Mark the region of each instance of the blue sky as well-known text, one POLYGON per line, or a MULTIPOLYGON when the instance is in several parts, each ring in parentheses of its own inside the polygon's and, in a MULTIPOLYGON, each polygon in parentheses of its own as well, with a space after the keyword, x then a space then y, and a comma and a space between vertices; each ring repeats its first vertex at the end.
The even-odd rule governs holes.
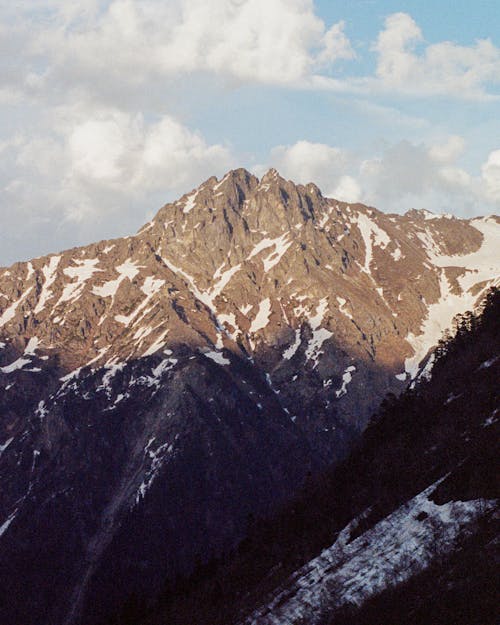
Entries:
POLYGON ((0 264, 135 231, 162 205, 195 187, 212 174, 222 176, 228 169, 243 166, 260 175, 271 165, 296 182, 316 181, 324 193, 348 201, 361 201, 389 212, 402 212, 414 207, 464 216, 497 213, 500 206, 500 20, 497 0, 438 2, 270 0, 67 0, 0 0, 0 264))

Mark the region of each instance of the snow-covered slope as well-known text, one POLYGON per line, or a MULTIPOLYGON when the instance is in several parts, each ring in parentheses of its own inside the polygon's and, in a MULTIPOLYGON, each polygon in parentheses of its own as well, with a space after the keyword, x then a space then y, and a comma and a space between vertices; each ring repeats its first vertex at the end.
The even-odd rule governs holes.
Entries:
POLYGON ((351 530, 357 526, 359 519, 352 521, 339 535, 334 544, 297 572, 284 588, 277 591, 268 604, 256 611, 244 621, 244 625, 296 625, 306 622, 310 625, 324 625, 339 608, 352 605, 359 606, 382 591, 402 583, 424 570, 433 562, 452 552, 459 536, 476 531, 478 519, 497 507, 497 501, 476 500, 463 502, 455 501, 438 505, 428 498, 439 484, 434 484, 378 523, 371 529, 351 541, 351 530))

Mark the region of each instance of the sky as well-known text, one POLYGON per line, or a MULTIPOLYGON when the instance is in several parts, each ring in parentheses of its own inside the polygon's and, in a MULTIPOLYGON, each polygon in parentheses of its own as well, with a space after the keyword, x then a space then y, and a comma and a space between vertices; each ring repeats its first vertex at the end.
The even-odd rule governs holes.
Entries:
POLYGON ((413 0, 107 0, 0 0, 0 266, 97 240, 132 234, 163 205, 196 187, 211 175, 222 177, 228 170, 243 166, 259 176, 271 167, 298 183, 316 182, 325 195, 349 202, 359 201, 385 211, 401 213, 415 207, 466 218, 500 212, 500 13, 497 0, 413 0))

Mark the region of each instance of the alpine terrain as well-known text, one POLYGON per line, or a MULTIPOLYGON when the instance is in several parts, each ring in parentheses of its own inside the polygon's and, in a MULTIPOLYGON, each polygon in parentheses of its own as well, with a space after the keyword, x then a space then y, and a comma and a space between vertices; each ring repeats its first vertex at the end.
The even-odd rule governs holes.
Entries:
POLYGON ((346 460, 305 485, 301 492, 269 519, 255 519, 246 539, 230 554, 199 567, 190 578, 167 584, 157 603, 148 608, 138 599, 131 598, 114 623, 177 624, 299 625, 305 623, 319 625, 399 625, 404 622, 413 625, 496 625, 498 621, 499 558, 499 413, 500 291, 491 290, 477 313, 457 316, 453 336, 440 341, 431 376, 421 377, 398 398, 389 394, 346 460))
MULTIPOLYGON (((326 471, 340 471, 370 420, 386 396, 431 383, 443 367, 434 349, 456 315, 480 306, 500 276, 500 219, 492 216, 465 220, 418 210, 388 215, 370 207, 325 198, 314 184, 297 185, 270 169, 260 180, 242 168, 209 180, 174 203, 165 205, 135 236, 97 243, 0 268, 0 621, 10 625, 94 625, 111 622, 135 596, 147 612, 174 580, 187 579, 210 561, 224 558, 255 531, 255 519, 272 519, 326 471)), ((383 541, 395 541, 395 532, 411 552, 419 534, 440 526, 450 542, 492 506, 490 495, 469 500, 449 499, 456 463, 467 462, 458 441, 470 425, 464 424, 456 441, 451 434, 447 477, 441 462, 402 492, 392 492, 392 505, 377 512, 366 493, 373 490, 367 467, 360 467, 359 497, 349 509, 335 511, 337 522, 354 520, 333 542, 333 525, 322 537, 323 555, 315 553, 318 543, 298 559, 293 588, 279 576, 280 590, 257 590, 241 623, 328 623, 335 601, 318 581, 337 586, 352 580, 338 608, 358 603, 360 585, 366 585, 367 562, 381 557, 383 541), (326 610, 315 609, 318 621, 300 607, 321 600, 326 610), (353 531, 366 522, 368 532, 353 539, 353 531)), ((394 420, 386 431, 401 438, 372 449, 374 468, 410 433, 412 419, 394 420)), ((452 420, 449 414, 436 445, 441 459, 452 420)), ((491 354, 475 364, 478 375, 492 375, 491 354)), ((479 423, 473 428, 486 433, 491 412, 479 423)), ((443 401, 453 408, 461 401, 448 393, 443 401)), ((444 542, 437 538, 436 551, 442 553, 444 542)), ((383 588, 374 580, 372 595, 383 588)), ((423 453, 431 447, 413 445, 423 453)))

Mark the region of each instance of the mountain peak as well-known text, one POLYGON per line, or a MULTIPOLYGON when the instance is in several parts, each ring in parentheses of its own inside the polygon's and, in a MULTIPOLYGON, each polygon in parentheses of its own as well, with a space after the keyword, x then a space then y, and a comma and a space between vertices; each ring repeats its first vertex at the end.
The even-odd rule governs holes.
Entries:
MULTIPOLYGON (((448 290, 462 296, 457 309, 450 310, 442 323, 449 323, 453 313, 471 305, 477 296, 467 271, 476 271, 473 282, 484 287, 495 274, 495 263, 487 270, 482 260, 475 268, 474 251, 481 246, 484 236, 493 237, 495 222, 448 220, 419 210, 407 213, 411 221, 359 205, 347 205, 323 197, 316 184, 298 185, 284 179, 272 168, 259 180, 244 168, 229 171, 221 180, 213 177, 175 202, 167 205, 134 237, 105 242, 22 263, 0 273, 0 341, 4 333, 36 338, 65 367, 76 369, 90 363, 101 365, 117 360, 136 358, 169 342, 160 340, 165 333, 200 344, 209 341, 225 345, 237 337, 248 353, 255 350, 253 315, 258 315, 259 303, 268 299, 278 328, 285 324, 292 333, 308 316, 314 316, 315 305, 328 293, 328 308, 347 337, 353 335, 353 311, 359 307, 364 337, 358 358, 382 358, 401 372, 414 347, 404 340, 412 323, 425 320, 431 304, 443 301, 448 290), (180 318, 174 293, 183 293, 182 298, 195 310, 201 301, 220 322, 212 319, 180 318), (377 339, 378 347, 365 345, 369 324, 366 299, 359 294, 370 292, 371 317, 379 327, 388 324, 377 339), (470 253, 471 263, 458 259, 455 269, 445 270, 440 257, 470 253), (63 349, 73 332, 72 324, 82 312, 85 319, 78 340, 72 339, 72 350, 63 349), (152 324, 159 311, 166 315, 164 324, 152 324), (251 305, 253 314, 241 313, 251 305), (418 288, 411 282, 419 276, 418 288), (296 306, 297 301, 310 302, 296 306)), ((440 337, 428 334, 424 347, 440 337)))
POLYGON ((309 470, 318 470, 342 458, 351 442, 388 391, 397 392, 433 364, 428 355, 455 314, 471 309, 500 274, 497 251, 500 228, 495 220, 410 219, 323 197, 315 185, 295 185, 271 169, 260 181, 245 169, 236 169, 218 180, 214 177, 161 210, 136 236, 106 241, 31 260, 0 271, 0 479, 1 582, 10 589, 12 567, 24 558, 30 577, 24 586, 41 587, 49 565, 66 594, 44 596, 40 605, 16 603, 27 625, 40 622, 39 610, 52 615, 43 621, 73 623, 85 595, 92 604, 92 579, 98 579, 101 562, 115 562, 127 582, 142 583, 157 562, 167 577, 191 570, 200 553, 216 553, 218 545, 236 544, 251 509, 257 518, 299 486, 309 470), (153 519, 133 544, 124 535, 143 514, 153 519), (69 584, 74 592, 69 594, 65 571, 76 571, 69 584), (44 544, 58 557, 47 559, 44 544), (130 574, 135 562, 147 567, 130 574), (188 528, 199 528, 196 539, 188 528))
POLYGON ((278 171, 275 168, 271 168, 265 172, 261 179, 261 184, 272 181, 272 180, 276 180, 280 178, 282 179, 278 171))

